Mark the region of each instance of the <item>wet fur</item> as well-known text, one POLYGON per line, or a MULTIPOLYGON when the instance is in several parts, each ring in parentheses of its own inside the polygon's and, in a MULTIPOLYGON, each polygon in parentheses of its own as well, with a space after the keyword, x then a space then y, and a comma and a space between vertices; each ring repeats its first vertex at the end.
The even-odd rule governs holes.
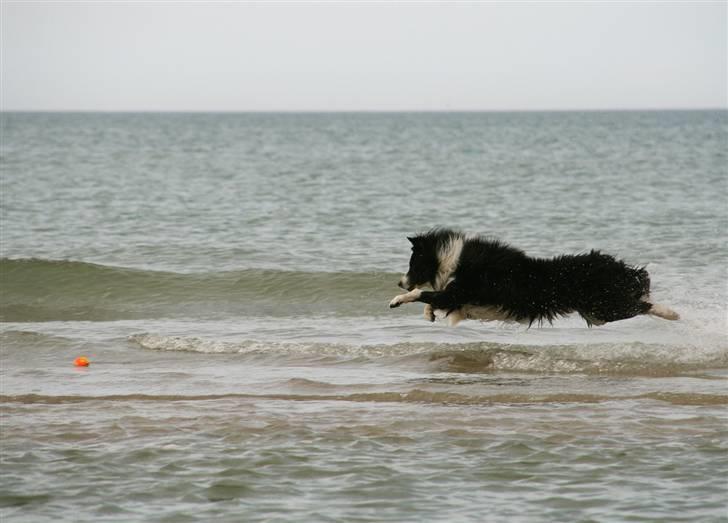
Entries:
POLYGON ((434 310, 444 310, 453 325, 463 319, 517 321, 529 324, 551 322, 558 317, 575 312, 579 313, 589 326, 630 318, 642 314, 650 314, 667 319, 678 319, 678 314, 666 307, 649 302, 650 278, 645 268, 632 267, 610 255, 594 250, 583 254, 558 256, 554 258, 535 258, 498 240, 468 235, 448 229, 435 229, 409 239, 413 247, 409 270, 399 283, 410 292, 395 297, 390 303, 390 308, 416 301, 425 303, 425 318, 434 321, 434 310), (432 291, 421 290, 426 286, 432 287, 432 291))

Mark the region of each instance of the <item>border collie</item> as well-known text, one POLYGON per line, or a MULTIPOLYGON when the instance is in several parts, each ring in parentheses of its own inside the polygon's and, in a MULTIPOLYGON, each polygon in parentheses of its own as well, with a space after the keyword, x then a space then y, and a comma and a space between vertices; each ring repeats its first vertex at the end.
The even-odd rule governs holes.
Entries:
POLYGON ((390 300, 390 308, 413 302, 425 302, 425 316, 430 322, 435 320, 434 310, 443 310, 451 326, 464 319, 515 321, 531 325, 535 322, 540 324, 577 311, 590 327, 645 314, 649 314, 670 320, 677 320, 680 316, 668 307, 651 303, 649 298, 650 278, 645 268, 632 267, 610 255, 593 250, 587 254, 564 255, 549 259, 529 257, 522 251, 499 241, 448 229, 435 229, 408 239, 413 247, 408 271, 398 285, 409 291, 390 300), (421 291, 422 286, 431 286, 432 291, 421 291))

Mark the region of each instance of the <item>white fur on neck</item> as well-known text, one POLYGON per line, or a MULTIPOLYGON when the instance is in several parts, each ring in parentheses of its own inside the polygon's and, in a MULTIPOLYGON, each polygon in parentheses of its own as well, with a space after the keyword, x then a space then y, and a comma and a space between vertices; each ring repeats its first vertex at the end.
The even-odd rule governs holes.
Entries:
POLYGON ((438 260, 438 269, 433 288, 436 290, 443 290, 452 279, 452 275, 457 267, 465 239, 459 235, 450 238, 443 246, 437 254, 438 260))

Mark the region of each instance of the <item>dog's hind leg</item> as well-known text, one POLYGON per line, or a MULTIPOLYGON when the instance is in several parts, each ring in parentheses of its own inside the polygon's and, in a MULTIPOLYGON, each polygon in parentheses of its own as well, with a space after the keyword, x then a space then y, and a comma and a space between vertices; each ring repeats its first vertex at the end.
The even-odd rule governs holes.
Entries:
POLYGON ((678 320, 680 317, 678 313, 667 307, 663 305, 657 304, 651 304, 650 308, 647 312, 647 314, 659 317, 668 320, 678 320))
POLYGON ((588 327, 604 325, 606 322, 591 315, 587 313, 579 312, 581 316, 586 322, 588 327))

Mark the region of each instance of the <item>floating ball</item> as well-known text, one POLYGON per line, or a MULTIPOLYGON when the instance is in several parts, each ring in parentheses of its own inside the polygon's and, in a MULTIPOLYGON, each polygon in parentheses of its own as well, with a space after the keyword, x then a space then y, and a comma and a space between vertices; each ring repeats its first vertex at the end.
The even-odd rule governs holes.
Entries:
POLYGON ((81 357, 77 357, 74 361, 74 365, 80 367, 85 367, 89 366, 90 362, 88 358, 84 356, 79 356, 81 357))

